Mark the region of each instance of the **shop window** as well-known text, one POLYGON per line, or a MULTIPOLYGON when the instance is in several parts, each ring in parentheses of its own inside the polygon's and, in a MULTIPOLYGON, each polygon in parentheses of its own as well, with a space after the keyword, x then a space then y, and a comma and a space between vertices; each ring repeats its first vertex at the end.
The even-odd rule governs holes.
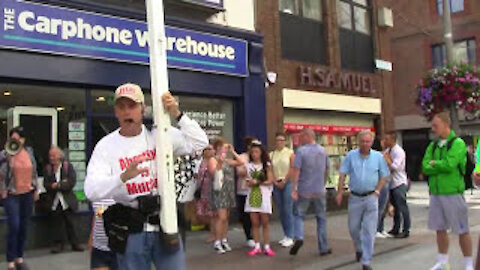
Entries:
MULTIPOLYGON (((219 135, 231 143, 233 143, 233 102, 225 99, 209 98, 186 96, 174 96, 179 102, 180 110, 193 119, 197 121, 200 125, 207 133, 208 137, 212 140, 219 135)), ((114 92, 103 90, 91 90, 91 109, 93 113, 92 126, 92 145, 94 145, 104 136, 118 128, 118 123, 114 115, 114 92)), ((153 112, 151 95, 148 90, 144 90, 146 108, 144 118, 144 122, 148 128, 151 128, 153 121, 153 112)))
POLYGON ((322 19, 322 0, 279 0, 279 10, 283 13, 292 15, 296 15, 302 17, 314 20, 321 21, 322 19))
MULTIPOLYGON (((464 0, 447 0, 449 1, 451 13, 455 13, 464 11, 464 0)), ((439 15, 443 15, 443 0, 436 0, 437 4, 437 11, 439 15)))
POLYGON ((373 72, 373 41, 372 37, 371 8, 368 4, 367 0, 337 0, 337 14, 340 36, 340 44, 342 68, 364 72, 373 72))
POLYGON ((322 5, 323 1, 319 0, 280 0, 279 6, 280 12, 281 39, 282 57, 286 59, 323 64, 327 64, 326 46, 325 27, 322 21, 322 5))
MULTIPOLYGON (((456 62, 461 62, 468 63, 475 67, 476 63, 476 44, 475 39, 469 39, 465 40, 454 42, 453 50, 454 58, 456 62)), ((446 53, 446 49, 444 44, 439 44, 431 46, 432 60, 432 66, 435 68, 439 68, 445 66, 447 63, 446 53)))
MULTIPOLYGON (((72 162, 77 172, 77 185, 74 189, 78 198, 83 199, 83 184, 85 176, 86 158, 86 112, 85 99, 86 93, 84 89, 70 88, 66 87, 16 84, 0 84, 0 145, 3 149, 8 136, 8 132, 17 122, 24 127, 26 138, 26 145, 31 146, 34 150, 39 176, 39 186, 43 188, 43 169, 48 161, 48 152, 51 145, 56 144, 64 150, 66 158, 72 162)), ((87 209, 87 204, 82 204, 81 209, 87 209)))
POLYGON ((210 140, 214 139, 218 136, 222 137, 230 143, 234 143, 233 116, 233 102, 225 99, 193 97, 189 96, 179 96, 178 98, 181 110, 192 119, 197 121, 206 132, 210 140))

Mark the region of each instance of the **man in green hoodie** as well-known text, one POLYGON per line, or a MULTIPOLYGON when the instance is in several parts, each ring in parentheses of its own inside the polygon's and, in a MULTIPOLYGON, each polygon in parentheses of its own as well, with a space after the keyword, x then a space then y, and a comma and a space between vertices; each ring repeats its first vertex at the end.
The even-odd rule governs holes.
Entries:
POLYGON ((466 146, 463 140, 457 137, 454 132, 450 127, 451 121, 448 113, 440 113, 433 118, 432 125, 432 130, 437 137, 437 140, 431 142, 426 151, 422 164, 424 174, 429 177, 430 198, 429 217, 428 225, 430 229, 436 231, 437 235, 437 239, 438 255, 437 262, 431 270, 449 270, 448 255, 449 240, 447 230, 451 230, 452 233, 459 235, 459 240, 462 251, 465 258, 465 270, 473 270, 472 251, 472 246, 468 222, 468 207, 463 196, 465 188, 463 174, 465 173, 466 157, 466 146))

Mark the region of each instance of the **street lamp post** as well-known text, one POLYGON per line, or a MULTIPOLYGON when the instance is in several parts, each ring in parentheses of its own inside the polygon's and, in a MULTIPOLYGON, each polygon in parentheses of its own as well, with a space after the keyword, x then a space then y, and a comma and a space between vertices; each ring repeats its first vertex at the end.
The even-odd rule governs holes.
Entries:
MULTIPOLYGON (((450 0, 443 0, 443 22, 444 40, 446 51, 446 56, 447 64, 454 64, 456 59, 453 50, 453 40, 452 27, 450 7, 450 0)), ((455 103, 451 103, 449 106, 450 115, 452 123, 453 130, 458 134, 461 132, 459 124, 458 113, 455 103)))

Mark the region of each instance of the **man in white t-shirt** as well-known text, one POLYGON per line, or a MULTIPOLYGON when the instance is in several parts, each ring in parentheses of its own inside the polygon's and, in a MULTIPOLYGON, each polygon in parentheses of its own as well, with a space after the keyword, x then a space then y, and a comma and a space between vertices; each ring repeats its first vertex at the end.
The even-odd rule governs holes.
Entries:
MULTIPOLYGON (((164 269, 185 269, 185 255, 182 247, 176 250, 169 250, 167 246, 161 244, 161 233, 158 217, 159 204, 152 205, 152 198, 158 203, 157 179, 155 161, 156 152, 154 131, 150 132, 143 124, 143 114, 145 109, 143 92, 139 86, 134 84, 125 84, 118 87, 115 93, 115 115, 119 122, 120 128, 101 139, 95 147, 88 165, 84 189, 87 197, 92 201, 98 201, 104 199, 112 199, 118 204, 109 208, 111 214, 116 209, 120 209, 120 214, 114 215, 113 222, 123 218, 122 222, 128 222, 127 238, 117 250, 118 268, 128 270, 150 270, 152 261, 157 270, 164 269), (145 203, 147 197, 149 203, 145 203)), ((166 93, 162 98, 164 106, 171 115, 176 118, 179 129, 172 127, 169 132, 172 140, 174 155, 182 155, 200 151, 209 144, 207 136, 197 123, 181 113, 178 108, 178 104, 170 93, 166 93)), ((108 216, 106 211, 104 215, 105 224, 108 216)), ((114 241, 118 244, 118 238, 111 237, 114 241)), ((122 230, 122 226, 116 226, 117 230, 122 230)))

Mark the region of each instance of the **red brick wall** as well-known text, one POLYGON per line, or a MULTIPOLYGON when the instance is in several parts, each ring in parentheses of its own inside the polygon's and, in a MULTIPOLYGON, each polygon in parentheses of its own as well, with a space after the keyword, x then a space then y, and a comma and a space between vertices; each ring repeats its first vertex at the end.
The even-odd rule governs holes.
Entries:
MULTIPOLYGON (((422 114, 415 104, 416 96, 415 85, 419 80, 432 66, 431 46, 436 44, 443 43, 443 38, 442 17, 438 15, 436 7, 436 0, 424 0, 422 1, 389 1, 395 3, 390 6, 393 8, 395 24, 392 35, 392 52, 394 65, 393 80, 393 85, 395 105, 395 116, 414 114, 422 114)), ((473 38, 477 41, 477 64, 479 63, 480 45, 480 17, 477 16, 480 12, 480 1, 472 0, 464 0, 465 11, 452 14, 453 33, 453 37, 455 41, 464 39, 473 38)))
MULTIPOLYGON (((299 85, 299 81, 298 70, 299 66, 317 66, 310 63, 286 60, 281 57, 280 27, 278 7, 278 0, 263 0, 257 2, 257 21, 256 23, 257 31, 264 35, 264 46, 267 69, 277 73, 278 75, 276 84, 267 89, 267 126, 269 143, 273 141, 275 131, 283 129, 283 103, 282 88, 301 89, 306 88, 299 85)), ((340 70, 341 66, 336 8, 336 0, 323 0, 323 19, 326 29, 327 52, 328 68, 334 70, 340 70)), ((377 93, 369 96, 378 97, 382 98, 382 102, 381 129, 388 130, 393 130, 393 107, 392 84, 392 76, 391 72, 377 71, 374 73, 366 73, 364 75, 373 76, 377 93)), ((373 35, 375 49, 374 54, 376 58, 391 61, 390 38, 391 29, 379 29, 376 25, 377 7, 383 6, 380 1, 372 0, 372 14, 374 22, 373 35)), ((338 90, 314 87, 309 87, 309 90, 323 92, 342 94, 354 94, 352 93, 346 93, 338 90)))

